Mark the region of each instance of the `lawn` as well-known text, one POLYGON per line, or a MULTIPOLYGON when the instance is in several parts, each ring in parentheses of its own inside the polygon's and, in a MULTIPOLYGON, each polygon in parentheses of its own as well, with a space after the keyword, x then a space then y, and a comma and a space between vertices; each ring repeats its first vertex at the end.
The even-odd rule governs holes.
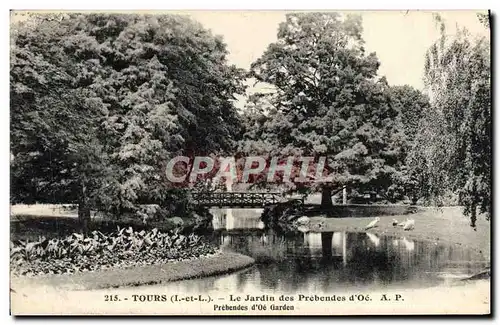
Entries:
MULTIPOLYGON (((450 244, 454 244, 463 246, 479 252, 489 261, 491 252, 490 222, 483 217, 478 218, 476 230, 470 227, 468 218, 464 216, 460 207, 445 207, 443 208, 420 208, 418 212, 407 215, 380 216, 380 221, 377 227, 369 230, 373 233, 403 236, 417 240, 428 240, 450 244), (401 222, 407 218, 411 218, 415 220, 415 229, 410 231, 405 231, 401 228, 392 226, 393 218, 401 222)), ((372 217, 344 218, 327 218, 323 216, 311 217, 311 228, 315 231, 365 231, 365 226, 374 219, 372 217)))
POLYGON ((254 260, 250 257, 235 253, 225 252, 221 252, 210 256, 206 256, 194 259, 157 265, 138 266, 127 268, 118 268, 100 271, 72 274, 39 276, 35 278, 23 277, 15 277, 11 278, 11 288, 15 290, 18 288, 27 288, 41 286, 48 286, 59 289, 70 290, 83 290, 113 288, 127 286, 134 286, 158 284, 165 282, 224 274, 245 268, 253 264, 254 260))

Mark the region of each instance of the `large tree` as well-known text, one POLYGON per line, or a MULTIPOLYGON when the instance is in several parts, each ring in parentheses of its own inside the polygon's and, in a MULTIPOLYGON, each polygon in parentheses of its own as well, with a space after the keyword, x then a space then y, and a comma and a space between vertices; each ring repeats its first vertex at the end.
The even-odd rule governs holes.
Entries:
POLYGON ((233 104, 234 94, 242 90, 242 72, 226 62, 227 51, 221 38, 214 36, 199 24, 183 16, 166 15, 70 14, 35 14, 14 25, 12 36, 11 67, 11 149, 13 156, 13 197, 18 200, 63 200, 78 203, 82 219, 88 219, 89 207, 98 208, 117 215, 124 210, 137 210, 137 203, 149 201, 160 202, 167 199, 170 186, 166 180, 164 166, 169 159, 178 154, 192 155, 232 150, 238 129, 239 119, 233 104))
POLYGON ((397 123, 398 112, 391 103, 386 80, 377 76, 379 62, 374 53, 366 55, 361 36, 362 26, 360 17, 335 13, 293 13, 286 16, 286 21, 279 25, 277 41, 269 45, 263 56, 251 65, 251 73, 258 81, 271 84, 277 91, 264 97, 271 106, 265 117, 252 120, 260 129, 247 131, 244 148, 252 153, 262 150, 273 156, 326 156, 328 173, 334 177, 329 183, 315 184, 322 193, 322 206, 332 205, 332 191, 347 186, 368 188, 386 186, 390 181, 398 155, 400 136, 397 123))
MULTIPOLYGON (((459 29, 456 35, 451 37, 447 34, 445 23, 440 17, 436 16, 441 32, 441 37, 431 46, 426 55, 425 80, 432 99, 433 109, 430 115, 430 126, 436 126, 435 121, 441 121, 440 126, 432 128, 432 137, 423 138, 434 154, 428 156, 427 162, 436 165, 430 177, 442 179, 442 182, 433 182, 442 188, 458 193, 459 203, 465 206, 465 213, 470 216, 471 226, 475 226, 478 211, 486 214, 488 218, 491 213, 491 179, 492 155, 491 138, 492 134, 491 103, 491 84, 490 41, 488 37, 473 37, 466 29, 459 29), (443 149, 446 154, 443 158, 443 149)), ((489 27, 488 16, 478 16, 487 29, 489 27)))

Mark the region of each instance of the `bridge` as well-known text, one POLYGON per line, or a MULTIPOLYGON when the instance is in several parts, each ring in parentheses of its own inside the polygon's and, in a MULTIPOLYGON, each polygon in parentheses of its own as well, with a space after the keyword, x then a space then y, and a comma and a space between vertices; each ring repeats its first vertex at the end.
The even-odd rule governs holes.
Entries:
POLYGON ((210 207, 243 208, 264 208, 265 206, 275 204, 280 202, 279 197, 281 197, 281 193, 275 193, 263 192, 259 193, 247 192, 192 192, 192 196, 194 204, 199 206, 210 207))

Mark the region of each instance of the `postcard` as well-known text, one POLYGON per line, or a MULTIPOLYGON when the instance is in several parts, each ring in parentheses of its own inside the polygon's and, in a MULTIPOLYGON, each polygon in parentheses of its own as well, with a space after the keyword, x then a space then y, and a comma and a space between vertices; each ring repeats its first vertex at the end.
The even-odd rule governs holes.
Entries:
POLYGON ((163 315, 176 316, 453 315, 491 315, 491 286, 492 136, 490 11, 333 11, 11 11, 10 34, 10 300, 11 315, 163 315))

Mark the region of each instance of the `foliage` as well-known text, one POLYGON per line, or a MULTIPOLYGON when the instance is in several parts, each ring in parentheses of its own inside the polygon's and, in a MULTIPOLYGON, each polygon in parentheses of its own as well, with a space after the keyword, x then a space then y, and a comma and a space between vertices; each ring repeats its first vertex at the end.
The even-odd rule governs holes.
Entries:
MULTIPOLYGON (((286 21, 279 26, 277 42, 270 44, 263 56, 252 64, 251 75, 259 81, 272 85, 276 91, 251 101, 251 105, 262 105, 249 111, 246 121, 247 131, 240 149, 253 154, 265 152, 272 156, 327 156, 328 173, 334 176, 332 183, 324 183, 313 189, 321 189, 325 195, 322 204, 331 204, 331 190, 345 186, 385 188, 389 185, 399 153, 400 144, 404 139, 398 127, 398 111, 391 104, 386 80, 377 76, 379 62, 374 53, 366 55, 361 36, 362 30, 361 17, 349 15, 343 16, 337 13, 293 13, 287 15, 286 21)), ((293 190, 299 190, 300 184, 289 184, 293 190)))
POLYGON ((491 14, 489 11, 487 14, 479 13, 477 15, 478 18, 481 23, 484 27, 489 29, 490 27, 491 14))
POLYGON ((420 91, 408 85, 403 86, 391 86, 389 90, 392 102, 395 107, 400 113, 400 119, 401 127, 404 133, 404 141, 401 142, 400 156, 398 162, 397 172, 393 176, 392 183, 386 194, 391 201, 402 198, 406 195, 415 204, 419 198, 426 196, 427 183, 430 181, 427 175, 430 166, 423 167, 419 160, 426 148, 423 144, 416 140, 428 131, 422 120, 429 114, 430 106, 429 98, 420 91))
POLYGON ((261 216, 261 219, 267 229, 271 229, 283 234, 296 233, 299 225, 296 221, 300 218, 303 213, 303 206, 301 200, 288 200, 290 201, 283 202, 268 206, 266 206, 261 216))
POLYGON ((90 207, 97 208, 113 215, 119 215, 124 211, 135 211, 138 202, 161 203, 168 200, 170 186, 166 180, 164 167, 169 158, 178 154, 190 155, 231 150, 238 132, 239 118, 233 106, 234 94, 243 91, 241 71, 226 63, 227 50, 222 40, 186 17, 174 15, 144 15, 63 13, 59 14, 35 14, 13 26, 11 54, 11 152, 14 158, 12 165, 12 196, 15 202, 47 202, 62 201, 79 203, 84 212, 90 207))
POLYGON ((485 37, 473 37, 464 29, 460 29, 455 37, 448 37, 444 22, 438 15, 436 18, 441 27, 441 37, 428 51, 426 56, 425 81, 431 95, 433 108, 424 123, 429 134, 423 134, 418 145, 430 148, 421 152, 422 165, 431 165, 429 172, 429 185, 434 193, 442 194, 446 190, 457 192, 459 203, 466 207, 465 213, 470 216, 471 226, 475 227, 477 209, 489 218, 491 211, 491 138, 492 134, 491 113, 491 82, 490 41, 485 37))
POLYGON ((404 85, 402 86, 391 86, 389 90, 393 104, 400 113, 401 117, 401 121, 407 141, 411 145, 415 140, 417 134, 421 132, 420 122, 430 108, 430 104, 428 96, 423 94, 422 92, 408 85, 404 85))
POLYGON ((60 239, 56 238, 50 239, 42 237, 37 241, 31 242, 18 240, 11 243, 10 254, 12 274, 23 275, 58 274, 92 271, 113 267, 158 264, 198 257, 203 255, 215 253, 215 247, 203 242, 199 236, 192 234, 186 236, 176 232, 170 233, 163 233, 155 229, 148 231, 143 230, 139 232, 135 231, 131 228, 118 228, 116 232, 105 234, 96 230, 88 236, 76 233, 60 239))

